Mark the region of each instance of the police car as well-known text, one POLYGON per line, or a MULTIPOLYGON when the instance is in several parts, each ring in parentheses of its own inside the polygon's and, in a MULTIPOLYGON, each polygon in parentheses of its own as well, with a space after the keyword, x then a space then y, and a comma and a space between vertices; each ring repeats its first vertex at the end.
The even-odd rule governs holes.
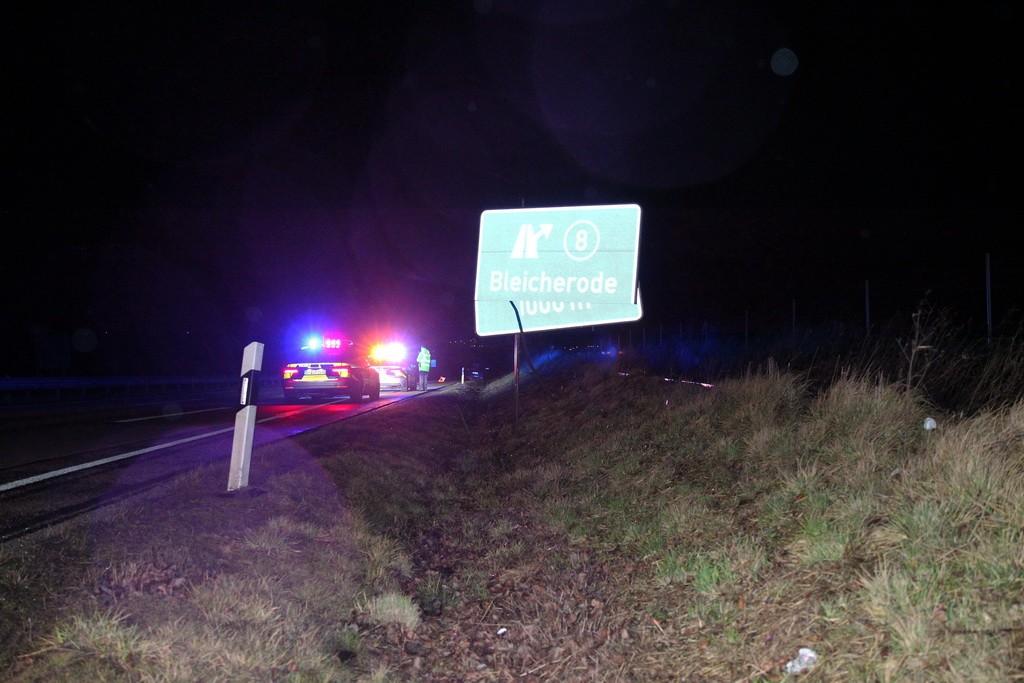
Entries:
POLYGON ((359 403, 367 395, 371 401, 379 399, 381 390, 380 376, 377 371, 363 364, 350 362, 354 359, 353 342, 338 336, 311 336, 301 348, 306 358, 288 364, 283 368, 282 387, 285 398, 289 400, 302 398, 315 399, 327 399, 339 397, 346 397, 359 403))
POLYGON ((402 391, 414 388, 415 380, 411 380, 408 371, 408 353, 406 347, 398 341, 373 345, 367 362, 379 375, 381 390, 402 391))

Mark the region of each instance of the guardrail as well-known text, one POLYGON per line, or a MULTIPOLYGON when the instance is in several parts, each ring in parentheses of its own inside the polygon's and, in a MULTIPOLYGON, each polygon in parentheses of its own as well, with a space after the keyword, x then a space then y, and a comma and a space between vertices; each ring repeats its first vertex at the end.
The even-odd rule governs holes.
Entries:
MULTIPOLYGON (((237 390, 240 386, 241 378, 237 376, 218 376, 214 377, 64 377, 34 378, 0 378, 0 403, 19 403, 25 401, 54 401, 154 394, 185 393, 237 390)), ((279 378, 260 376, 260 388, 278 386, 279 378)))

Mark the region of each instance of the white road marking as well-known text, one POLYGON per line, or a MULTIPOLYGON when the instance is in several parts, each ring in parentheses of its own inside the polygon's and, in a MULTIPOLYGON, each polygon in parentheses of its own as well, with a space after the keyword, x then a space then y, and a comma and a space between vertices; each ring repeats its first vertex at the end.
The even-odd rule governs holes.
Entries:
POLYGON ((178 417, 179 416, 218 411, 228 410, 231 408, 212 408, 206 409, 189 411, 174 413, 171 415, 164 414, 118 420, 114 423, 128 423, 159 419, 164 419, 170 416, 178 417))
MULTIPOLYGON (((234 431, 234 426, 225 428, 134 451, 44 473, 23 479, 0 484, 0 492, 10 490, 49 479, 117 461, 199 440, 234 431)), ((334 401, 311 406, 257 420, 257 424, 263 423, 292 416, 318 408, 324 405, 330 405, 339 401, 334 401)))

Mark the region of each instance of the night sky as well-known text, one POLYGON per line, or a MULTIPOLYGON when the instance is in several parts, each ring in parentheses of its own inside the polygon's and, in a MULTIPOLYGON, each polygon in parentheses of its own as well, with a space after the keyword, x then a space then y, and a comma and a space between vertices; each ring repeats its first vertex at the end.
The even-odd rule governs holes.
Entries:
POLYGON ((794 303, 801 324, 863 319, 865 282, 869 281, 874 318, 913 311, 924 295, 976 322, 985 315, 985 255, 990 253, 996 322, 1024 304, 1019 168, 1022 151, 1020 11, 1015 3, 815 2, 469 0, 464 2, 208 3, 30 3, 8 13, 1 27, 4 96, 0 375, 233 373, 249 340, 285 349, 304 331, 328 326, 357 335, 392 329, 426 341, 465 338, 473 334, 473 289, 480 212, 486 209, 625 203, 642 205, 641 280, 647 326, 711 325, 726 332, 747 320, 763 328, 790 321, 794 303))

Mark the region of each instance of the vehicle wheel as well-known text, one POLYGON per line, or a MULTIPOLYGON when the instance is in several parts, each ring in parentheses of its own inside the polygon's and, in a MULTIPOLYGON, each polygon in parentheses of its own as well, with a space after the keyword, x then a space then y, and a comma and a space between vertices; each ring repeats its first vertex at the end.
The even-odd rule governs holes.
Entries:
POLYGON ((354 384, 353 389, 350 396, 350 400, 353 402, 359 403, 363 401, 364 388, 361 382, 358 384, 354 384))
POLYGON ((379 383, 373 386, 370 391, 369 398, 371 401, 375 401, 380 398, 381 390, 379 383))

